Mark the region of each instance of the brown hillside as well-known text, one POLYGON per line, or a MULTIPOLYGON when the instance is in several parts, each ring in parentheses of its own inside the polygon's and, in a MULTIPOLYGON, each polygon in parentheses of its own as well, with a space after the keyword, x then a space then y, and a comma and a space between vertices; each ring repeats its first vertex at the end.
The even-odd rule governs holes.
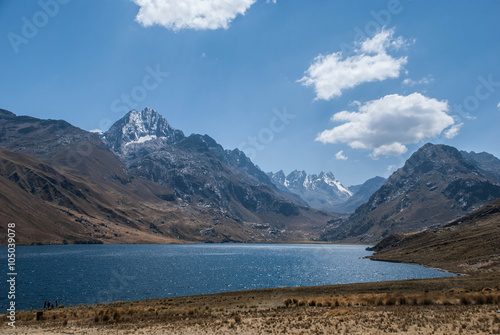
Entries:
MULTIPOLYGON (((321 215, 316 211, 301 209, 301 215, 290 219, 288 227, 239 221, 235 218, 215 208, 207 208, 193 204, 179 203, 170 189, 146 180, 130 178, 125 181, 114 178, 107 178, 98 183, 92 183, 86 178, 58 169, 29 156, 0 148, 0 221, 16 223, 17 244, 108 243, 174 243, 197 242, 265 242, 310 240, 317 236, 328 216, 321 222, 321 215)), ((267 218, 271 222, 276 222, 280 217, 280 213, 270 213, 267 218)), ((6 225, 0 225, 0 234, 5 235, 7 231, 6 225)), ((0 243, 5 244, 7 239, 3 239, 0 243)))
POLYGON ((461 273, 491 272, 500 270, 500 198, 462 218, 440 228, 421 232, 392 235, 382 241, 373 248, 376 252, 372 259, 422 264, 461 273))

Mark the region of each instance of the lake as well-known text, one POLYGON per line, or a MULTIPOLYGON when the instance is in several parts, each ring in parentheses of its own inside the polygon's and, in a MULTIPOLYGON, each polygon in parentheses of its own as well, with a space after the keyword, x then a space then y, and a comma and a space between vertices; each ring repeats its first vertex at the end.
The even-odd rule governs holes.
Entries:
MULTIPOLYGON (((192 245, 94 245, 18 246, 16 252, 17 280, 16 304, 18 309, 42 308, 44 300, 57 301, 67 306, 78 304, 159 298, 213 293, 229 291, 281 287, 309 286, 449 276, 453 275, 436 270, 414 265, 373 261, 363 258, 372 253, 365 250, 366 246, 353 245, 257 244, 196 244, 192 245)), ((0 302, 3 307, 7 304, 7 288, 5 278, 1 286, 0 302)), ((3 268, 7 268, 7 248, 2 246, 0 260, 3 268)))

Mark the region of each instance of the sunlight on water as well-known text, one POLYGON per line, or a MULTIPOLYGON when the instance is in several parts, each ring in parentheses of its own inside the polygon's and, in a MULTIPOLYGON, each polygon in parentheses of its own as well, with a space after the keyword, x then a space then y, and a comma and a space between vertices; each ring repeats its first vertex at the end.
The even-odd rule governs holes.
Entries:
MULTIPOLYGON (((307 286, 450 276, 450 274, 414 265, 371 261, 363 257, 372 253, 365 250, 366 246, 350 245, 304 245, 228 244, 196 244, 192 245, 77 245, 55 246, 23 246, 18 248, 18 303, 21 309, 40 308, 45 300, 58 300, 60 304, 68 305, 127 300, 136 300, 213 293, 228 291, 278 287, 307 286)), ((2 306, 6 298, 2 296, 2 306)))

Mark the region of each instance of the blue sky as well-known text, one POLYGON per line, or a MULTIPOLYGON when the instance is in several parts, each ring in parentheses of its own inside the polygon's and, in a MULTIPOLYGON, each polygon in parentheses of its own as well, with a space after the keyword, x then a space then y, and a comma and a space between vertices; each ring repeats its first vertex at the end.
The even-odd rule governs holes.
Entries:
POLYGON ((310 173, 331 170, 344 185, 358 184, 376 175, 388 176, 425 142, 450 144, 462 150, 487 151, 500 158, 498 126, 500 122, 500 26, 498 1, 373 1, 223 0, 197 1, 152 0, 118 1, 48 0, 34 1, 0 0, 0 107, 21 115, 65 120, 85 130, 106 129, 130 108, 152 107, 165 116, 172 126, 187 133, 209 134, 227 149, 241 148, 265 171, 304 169, 310 173))

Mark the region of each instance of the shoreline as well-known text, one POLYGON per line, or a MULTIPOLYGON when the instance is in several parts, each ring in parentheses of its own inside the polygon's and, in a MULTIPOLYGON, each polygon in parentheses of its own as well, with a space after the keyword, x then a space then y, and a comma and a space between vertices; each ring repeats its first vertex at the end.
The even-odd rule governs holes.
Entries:
POLYGON ((468 276, 472 274, 455 272, 455 271, 437 267, 430 266, 422 263, 410 262, 395 260, 388 259, 386 260, 382 258, 378 259, 372 257, 376 255, 374 254, 370 256, 366 256, 365 258, 370 260, 373 261, 392 263, 404 264, 421 266, 426 268, 435 270, 446 273, 453 274, 457 276, 468 276))
MULTIPOLYGON (((51 333, 60 334, 202 334, 248 334, 275 333, 277 327, 286 333, 318 333, 310 328, 313 323, 319 333, 337 333, 345 330, 363 334, 394 332, 381 326, 380 318, 397 328, 398 332, 411 332, 425 334, 443 334, 456 333, 452 329, 477 330, 478 319, 491 318, 490 327, 479 333, 493 333, 500 329, 500 319, 496 313, 500 306, 500 273, 484 273, 475 275, 335 285, 265 289, 228 292, 202 295, 89 305, 80 305, 47 310, 19 311, 15 332, 31 334, 51 333), (425 324, 412 321, 416 314, 423 319, 429 318, 425 324), (43 312, 42 320, 36 321, 36 312, 43 312)), ((7 329, 3 321, 0 331, 7 329)), ((2 321, 7 320, 2 314, 2 321)))
MULTIPOLYGON (((389 280, 366 282, 359 282, 340 284, 317 285, 309 286, 292 286, 269 288, 249 289, 202 294, 187 295, 172 297, 166 297, 136 300, 121 300, 109 302, 101 302, 90 304, 78 304, 67 306, 70 308, 82 306, 86 306, 90 307, 94 306, 111 305, 119 303, 145 303, 168 299, 168 300, 177 299, 199 298, 214 297, 221 295, 251 294, 253 292, 260 293, 260 292, 283 291, 314 291, 316 290, 338 288, 341 292, 343 288, 351 287, 376 286, 390 286, 395 283, 418 282, 442 280, 446 280, 452 278, 468 277, 481 274, 465 274, 456 273, 443 269, 435 268, 419 264, 396 261, 375 260, 370 258, 368 256, 364 258, 374 261, 393 263, 398 263, 416 265, 440 271, 446 273, 454 274, 456 276, 446 277, 414 278, 395 280, 389 280)), ((40 309, 29 308, 31 309, 17 310, 22 312, 42 310, 40 309)), ((500 284, 500 277, 499 279, 499 286, 500 284)))
MULTIPOLYGON (((253 242, 249 241, 245 242, 211 242, 189 241, 180 241, 177 243, 65 243, 53 243, 47 244, 43 243, 21 244, 17 244, 17 246, 60 246, 83 245, 192 245, 197 244, 204 245, 208 245, 212 244, 217 245, 223 245, 258 244, 275 245, 298 244, 325 245, 347 245, 366 246, 368 247, 373 245, 358 243, 344 243, 324 241, 288 241, 266 242, 253 242)), ((0 247, 7 247, 7 244, 0 244, 0 247)))

